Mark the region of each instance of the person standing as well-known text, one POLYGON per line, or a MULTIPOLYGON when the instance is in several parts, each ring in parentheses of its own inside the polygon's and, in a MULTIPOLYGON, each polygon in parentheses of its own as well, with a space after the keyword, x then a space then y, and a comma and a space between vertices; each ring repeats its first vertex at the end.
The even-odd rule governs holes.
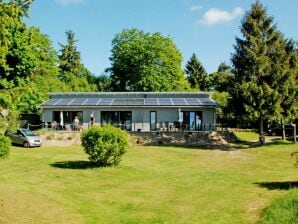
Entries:
POLYGON ((91 113, 90 116, 90 126, 91 126, 95 123, 95 119, 93 113, 91 113))
POLYGON ((79 124, 79 120, 77 116, 75 116, 75 118, 73 122, 74 128, 75 131, 79 131, 80 129, 79 124))

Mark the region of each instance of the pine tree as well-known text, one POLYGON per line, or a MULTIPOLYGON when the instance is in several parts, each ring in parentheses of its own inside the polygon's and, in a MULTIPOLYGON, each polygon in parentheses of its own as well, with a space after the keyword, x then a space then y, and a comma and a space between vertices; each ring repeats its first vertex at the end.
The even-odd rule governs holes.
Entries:
POLYGON ((193 53, 190 59, 187 63, 185 70, 185 71, 187 75, 188 82, 189 82, 192 88, 204 91, 206 91, 208 87, 207 74, 204 68, 200 62, 197 58, 195 54, 193 53))
POLYGON ((250 11, 248 11, 242 21, 241 31, 244 39, 236 38, 235 52, 231 59, 234 66, 235 76, 235 85, 231 93, 236 111, 234 112, 240 116, 249 116, 250 119, 254 119, 259 121, 260 142, 264 143, 263 120, 274 117, 279 117, 282 111, 281 103, 284 98, 283 93, 279 91, 287 85, 287 79, 288 64, 286 58, 285 46, 283 37, 276 27, 273 23, 273 18, 267 15, 266 10, 257 0, 251 7, 250 11))
POLYGON ((70 30, 66 31, 67 43, 68 44, 64 45, 59 43, 61 47, 60 51, 62 55, 59 55, 60 63, 59 67, 60 71, 60 79, 64 81, 66 81, 68 73, 69 74, 71 74, 76 75, 82 67, 81 60, 80 52, 77 49, 76 45, 77 40, 75 40, 75 33, 70 30))

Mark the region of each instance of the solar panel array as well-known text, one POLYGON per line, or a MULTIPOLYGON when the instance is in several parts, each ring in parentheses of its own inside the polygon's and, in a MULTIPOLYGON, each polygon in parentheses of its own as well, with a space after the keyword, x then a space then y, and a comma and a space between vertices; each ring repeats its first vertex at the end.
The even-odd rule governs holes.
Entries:
POLYGON ((54 98, 49 100, 41 105, 42 107, 47 106, 203 106, 201 105, 208 106, 216 106, 216 103, 212 100, 208 98, 61 98, 54 98))

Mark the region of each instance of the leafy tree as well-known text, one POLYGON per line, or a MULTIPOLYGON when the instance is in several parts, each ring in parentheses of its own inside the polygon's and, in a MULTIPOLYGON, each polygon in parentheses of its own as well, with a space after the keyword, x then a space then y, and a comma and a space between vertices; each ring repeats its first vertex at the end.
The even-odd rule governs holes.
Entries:
POLYGON ((228 65, 224 63, 221 63, 218 68, 217 72, 211 73, 208 77, 209 88, 220 92, 229 92, 229 89, 232 87, 234 75, 232 72, 232 68, 228 65))
POLYGON ((111 66, 107 71, 111 72, 112 85, 113 91, 167 91, 184 90, 190 88, 181 69, 182 55, 177 49, 171 38, 162 36, 160 33, 155 33, 151 34, 135 29, 129 29, 117 34, 112 41, 112 55, 110 58, 111 66))
POLYGON ((19 112, 24 113, 30 113, 41 114, 41 110, 37 107, 45 100, 45 97, 41 92, 37 91, 34 89, 28 89, 30 90, 26 92, 21 95, 16 103, 16 106, 19 112))
POLYGON ((248 11, 242 21, 241 32, 244 38, 236 38, 235 52, 232 57, 232 62, 235 70, 234 87, 231 91, 233 107, 238 116, 247 116, 251 120, 259 120, 260 141, 264 143, 263 124, 264 119, 268 119, 279 116, 282 110, 280 105, 283 98, 283 93, 279 92, 280 88, 286 86, 287 79, 286 72, 283 70, 287 68, 287 62, 283 61, 285 54, 285 45, 281 34, 277 31, 276 27, 273 23, 273 18, 268 16, 263 6, 257 0, 251 7, 250 11, 248 11))
POLYGON ((97 90, 101 92, 108 92, 112 91, 112 85, 111 87, 112 80, 110 76, 104 75, 103 75, 96 77, 96 80, 97 90))
POLYGON ((192 88, 204 91, 206 91, 208 87, 208 76, 205 69, 197 58, 195 54, 193 53, 190 59, 187 63, 185 70, 187 77, 189 83, 192 88))

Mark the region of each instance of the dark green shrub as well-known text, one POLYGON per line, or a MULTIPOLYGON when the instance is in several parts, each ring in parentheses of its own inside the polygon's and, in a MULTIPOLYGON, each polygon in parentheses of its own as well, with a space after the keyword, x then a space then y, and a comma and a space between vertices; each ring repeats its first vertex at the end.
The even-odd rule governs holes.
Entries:
POLYGON ((122 155, 126 152, 128 144, 128 136, 126 132, 120 129, 110 125, 106 125, 102 127, 95 125, 88 129, 84 130, 81 135, 82 145, 85 151, 89 156, 89 160, 94 163, 98 166, 108 166, 120 164, 119 163, 122 155))
POLYGON ((5 158, 9 155, 10 151, 10 148, 11 142, 9 138, 2 135, 0 135, 0 158, 5 158))

